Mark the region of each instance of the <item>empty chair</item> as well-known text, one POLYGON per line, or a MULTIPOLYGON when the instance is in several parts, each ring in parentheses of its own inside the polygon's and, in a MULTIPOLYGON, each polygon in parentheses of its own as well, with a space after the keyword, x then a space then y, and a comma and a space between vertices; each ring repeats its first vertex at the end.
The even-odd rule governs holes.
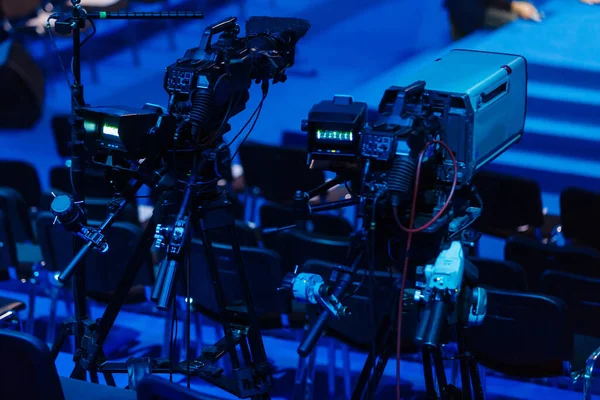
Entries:
POLYGON ((591 278, 571 273, 560 271, 549 270, 544 272, 541 278, 541 290, 545 293, 560 298, 566 302, 573 324, 573 329, 575 333, 600 338, 600 326, 598 322, 600 315, 600 278, 591 278))
POLYGON ((136 400, 136 392, 108 386, 59 377, 53 360, 47 345, 37 338, 27 334, 6 330, 0 330, 0 348, 11 350, 3 352, 3 361, 0 365, 0 386, 3 400, 18 400, 22 399, 35 400, 74 400, 83 398, 93 400, 136 400))
POLYGON ((504 252, 506 260, 518 263, 523 267, 526 273, 528 286, 530 291, 535 291, 539 290, 539 284, 542 274, 547 270, 555 270, 577 274, 590 277, 600 277, 600 253, 592 249, 583 247, 561 247, 551 244, 545 244, 533 239, 515 236, 507 240, 504 252))
MULTIPOLYGON (((10 227, 3 211, 0 209, 0 281, 8 281, 11 277, 10 269, 15 267, 18 264, 16 246, 10 227)), ((17 324, 19 329, 21 329, 20 323, 19 312, 26 308, 24 303, 15 299, 0 297, 0 328, 6 328, 15 323, 17 324)), ((28 324, 28 328, 31 329, 33 322, 33 313, 30 313, 28 324)), ((32 305, 34 291, 31 289, 29 301, 32 305)))
POLYGON ((597 228, 600 223, 600 194, 572 187, 564 190, 560 196, 560 216, 562 233, 567 240, 576 245, 592 247, 596 249, 600 249, 600 240, 598 236, 597 228))
MULTIPOLYGON (((112 192, 109 187, 106 180, 104 171, 93 169, 86 169, 85 174, 85 193, 86 197, 97 198, 112 198, 113 196, 112 192)), ((50 187, 58 190, 64 193, 72 193, 71 175, 70 168, 65 166, 58 166, 52 168, 50 172, 50 187)))
POLYGON ((17 191, 22 197, 25 203, 28 208, 38 208, 41 195, 41 186, 39 177, 36 169, 31 163, 23 161, 16 161, 2 160, 0 163, 0 187, 8 187, 17 191))
POLYGON ((573 337, 566 305, 562 300, 552 296, 488 289, 487 315, 483 324, 467 331, 471 352, 479 363, 498 372, 515 377, 527 378, 563 376, 570 373, 570 364, 573 353, 573 337))
MULTIPOLYGON (((279 256, 275 252, 265 249, 241 247, 241 251, 244 264, 248 276, 251 293, 255 308, 259 316, 278 315, 283 311, 282 305, 283 301, 280 292, 276 289, 281 285, 282 277, 279 256)), ((194 300, 194 304, 213 316, 218 316, 219 310, 202 242, 194 238, 192 242, 191 285, 191 296, 194 300)), ((213 244, 215 256, 228 304, 239 304, 244 301, 241 283, 231 246, 217 244, 213 244)), ((186 293, 181 287, 178 292, 182 294, 186 293)))
MULTIPOLYGON (((340 236, 348 236, 353 233, 353 228, 349 221, 342 216, 324 213, 314 213, 310 218, 311 226, 307 227, 312 232, 325 235, 340 236)), ((292 208, 280 204, 267 202, 260 207, 260 219, 262 227, 279 227, 292 225, 297 223, 294 213, 292 208)))
POLYGON ((266 235, 263 239, 265 247, 277 251, 281 257, 283 274, 294 271, 296 266, 300 266, 310 259, 315 259, 345 265, 353 261, 348 258, 350 242, 349 238, 333 237, 313 234, 294 229, 293 230, 285 231, 274 234, 266 235))
POLYGON ((240 149, 240 157, 243 168, 246 185, 251 188, 256 188, 265 199, 275 202, 287 202, 292 201, 297 190, 310 190, 324 183, 324 176, 322 171, 310 170, 307 165, 307 156, 306 149, 289 148, 246 142, 240 149))
MULTIPOLYGON (((275 320, 278 325, 285 307, 284 296, 276 289, 281 285, 282 277, 279 254, 265 249, 241 247, 242 258, 247 275, 254 308, 259 318, 268 323, 275 320)), ((220 311, 213 285, 211 275, 202 241, 193 238, 191 249, 191 261, 190 296, 193 300, 195 315, 195 325, 199 344, 204 345, 202 325, 215 325, 217 332, 222 331, 220 324, 220 311), (203 324, 201 320, 202 315, 207 316, 210 323, 203 324)), ((213 250, 226 300, 229 310, 236 309, 241 311, 236 314, 242 324, 248 322, 245 316, 245 302, 237 266, 231 246, 213 243, 213 250)), ((181 296, 186 296, 186 287, 181 281, 176 293, 181 296)), ((168 329, 170 324, 166 324, 164 342, 166 352, 169 341, 168 329)), ((183 323, 188 323, 186 318, 183 323)))
POLYGON ((558 297, 565 301, 568 307, 570 326, 575 335, 575 341, 573 361, 574 366, 577 370, 583 369, 585 360, 596 348, 600 347, 600 326, 598 322, 600 315, 600 279, 582 276, 565 272, 549 270, 542 275, 541 284, 541 292, 558 297))
POLYGON ((482 213, 474 225, 476 229, 484 233, 496 236, 507 237, 518 232, 531 233, 543 226, 544 220, 540 186, 536 181, 514 176, 505 175, 486 171, 480 171, 474 176, 472 181, 483 201, 482 213))
POLYGON ((22 195, 15 189, 7 187, 0 187, 0 208, 4 213, 5 217, 14 237, 14 240, 18 243, 35 242, 34 233, 30 218, 30 213, 27 205, 22 195))
MULTIPOLYGON (((237 239, 240 246, 245 247, 258 247, 260 239, 259 231, 251 226, 248 222, 237 220, 236 219, 235 224, 237 239)), ((213 231, 209 233, 211 241, 215 243, 232 245, 232 238, 228 231, 224 230, 213 231)), ((200 239, 201 235, 199 230, 194 230, 194 238, 200 239)))
POLYGON ((477 268, 479 272, 479 283, 485 287, 494 288, 504 290, 511 290, 524 292, 527 291, 527 279, 525 271, 522 266, 514 262, 508 261, 488 259, 473 257, 469 259, 477 268))

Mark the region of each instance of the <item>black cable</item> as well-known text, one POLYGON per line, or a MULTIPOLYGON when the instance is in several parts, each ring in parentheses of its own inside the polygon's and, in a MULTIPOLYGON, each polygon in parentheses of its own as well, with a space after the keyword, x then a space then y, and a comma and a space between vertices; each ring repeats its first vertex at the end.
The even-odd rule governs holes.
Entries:
POLYGON ((86 18, 85 20, 88 21, 90 21, 92 27, 92 31, 80 44, 80 48, 82 48, 87 41, 91 39, 96 33, 96 27, 94 22, 93 19, 86 18))
MULTIPOLYGON (((375 300, 375 286, 376 282, 375 277, 375 227, 377 202, 379 198, 378 194, 373 201, 371 226, 369 228, 370 236, 367 242, 369 248, 367 249, 368 255, 369 279, 369 315, 371 335, 371 351, 374 357, 376 355, 377 343, 376 338, 377 334, 376 331, 375 300)), ((368 388, 368 392, 370 395, 374 394, 375 389, 372 384, 372 378, 373 368, 370 373, 368 388)), ((372 365, 374 369, 376 364, 372 365)))
POLYGON ((245 129, 250 123, 255 115, 260 112, 260 108, 261 109, 263 104, 266 97, 266 93, 261 99, 259 103, 244 125, 231 141, 228 144, 228 146, 231 146, 238 138, 243 132, 245 129))
POLYGON ((48 18, 46 25, 46 29, 53 46, 53 48, 58 59, 65 78, 70 91, 71 91, 71 87, 72 85, 66 69, 57 46, 53 35, 52 34, 52 29, 50 24, 50 20, 57 17, 55 13, 48 18))
POLYGON ((266 98, 266 94, 261 101, 256 117, 249 130, 238 146, 235 152, 231 158, 231 160, 235 159, 236 156, 247 139, 252 132, 259 118, 261 113, 264 100, 266 98))
POLYGON ((343 302, 347 300, 356 294, 360 288, 361 288, 365 281, 367 277, 367 274, 365 274, 364 273, 363 278, 361 281, 354 290, 345 297, 342 301, 343 302))
POLYGON ((362 197, 358 194, 357 194, 351 189, 349 184, 348 181, 345 181, 344 184, 348 192, 354 197, 362 197))

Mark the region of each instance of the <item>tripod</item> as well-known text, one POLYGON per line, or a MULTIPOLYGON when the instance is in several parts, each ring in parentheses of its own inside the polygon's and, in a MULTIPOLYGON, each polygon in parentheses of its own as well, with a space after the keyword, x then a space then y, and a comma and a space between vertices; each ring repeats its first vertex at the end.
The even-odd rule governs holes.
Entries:
MULTIPOLYGON (((85 160, 86 148, 85 143, 86 131, 83 118, 80 114, 80 110, 86 106, 84 98, 84 89, 81 79, 81 28, 85 27, 86 20, 106 19, 201 19, 205 16, 199 12, 138 13, 118 12, 86 12, 81 6, 81 0, 71 0, 72 10, 70 14, 53 14, 49 17, 47 28, 50 29, 50 19, 56 19, 55 29, 59 34, 72 35, 72 42, 73 54, 71 66, 73 77, 73 81, 69 89, 71 96, 71 174, 75 203, 85 203, 85 174, 86 164, 85 160)), ((59 277, 59 281, 63 283, 72 277, 72 286, 75 308, 74 318, 63 322, 62 336, 53 347, 52 352, 55 359, 67 335, 75 335, 77 347, 87 338, 86 334, 94 324, 87 314, 85 275, 85 256, 89 249, 99 244, 103 238, 101 234, 102 230, 110 226, 114 220, 115 215, 126 205, 129 200, 141 186, 141 182, 132 186, 123 200, 114 209, 98 230, 89 230, 90 235, 100 232, 100 236, 87 236, 85 247, 81 247, 74 237, 73 248, 77 255, 66 270, 59 277)), ((86 379, 85 369, 77 368, 71 373, 71 378, 82 380, 86 379)), ((98 382, 97 371, 89 371, 92 382, 98 382)), ((63 211, 72 211, 76 209, 73 204, 66 204, 63 211)), ((82 212, 79 221, 85 225, 85 213, 82 212)), ((109 376, 107 382, 115 384, 109 376)))
MULTIPOLYGON (((225 337, 213 345, 203 349, 200 357, 182 362, 175 365, 155 361, 151 366, 153 372, 166 373, 172 370, 191 376, 197 376, 239 397, 265 400, 270 398, 268 392, 272 384, 270 367, 263 344, 257 315, 254 309, 246 272, 235 230, 232 205, 220 190, 208 191, 203 186, 194 183, 196 174, 192 174, 185 188, 180 206, 172 226, 159 225, 155 214, 148 224, 130 259, 116 290, 102 317, 96 322, 84 320, 85 332, 74 357, 76 364, 71 376, 85 376, 85 372, 89 371, 93 381, 97 383, 97 372, 103 373, 108 384, 115 385, 112 373, 127 373, 127 365, 123 363, 108 363, 103 350, 103 346, 131 287, 155 238, 162 242, 167 251, 167 255, 160 268, 152 296, 159 308, 168 309, 172 303, 177 279, 184 264, 189 255, 192 229, 198 229, 201 236, 207 262, 221 316, 225 337), (227 305, 210 236, 211 231, 228 229, 245 303, 244 307, 227 305), (213 365, 226 354, 230 356, 234 377, 226 377, 223 370, 213 365), (244 366, 238 357, 237 346, 242 354, 244 366)), ((128 202, 124 199, 120 204, 121 208, 110 214, 109 218, 101 225, 101 229, 108 227, 118 212, 128 202)), ((52 350, 56 354, 70 332, 67 328, 52 350)), ((138 181, 125 192, 137 192, 138 181)), ((68 267, 62 274, 72 273, 73 269, 68 267)), ((163 216, 168 220, 172 215, 167 211, 163 216)), ((188 320, 192 311, 188 300, 188 320)), ((85 254, 91 245, 83 248, 81 253, 85 254)), ((188 268, 187 280, 189 288, 190 268, 188 268)), ((78 256, 71 265, 77 265, 78 256)), ((187 344, 190 335, 188 323, 187 344)))
MULTIPOLYGON (((470 355, 466 347, 464 328, 456 324, 456 330, 458 341, 458 355, 460 366, 462 390, 448 383, 444 367, 442 353, 439 345, 427 344, 423 346, 421 350, 427 399, 454 400, 470 399, 483 400, 484 396, 479 376, 478 366, 474 357, 470 355), (434 377, 435 371, 439 392, 436 388, 434 377)), ((398 333, 393 318, 386 318, 382 322, 377 332, 376 347, 375 351, 371 350, 360 374, 352 395, 351 400, 373 399, 374 392, 380 381, 390 356, 395 350, 396 340, 398 333)))

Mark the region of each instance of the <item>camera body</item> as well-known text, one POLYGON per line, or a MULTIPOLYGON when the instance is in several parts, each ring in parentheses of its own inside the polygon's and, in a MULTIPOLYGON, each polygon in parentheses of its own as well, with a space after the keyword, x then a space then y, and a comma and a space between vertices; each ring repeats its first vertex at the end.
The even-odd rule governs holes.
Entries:
POLYGON ((176 164, 182 173, 187 173, 194 165, 193 159, 197 156, 201 159, 211 158, 215 163, 226 167, 207 168, 225 174, 229 166, 229 149, 223 144, 222 136, 231 129, 227 120, 243 111, 249 98, 249 89, 253 81, 263 84, 264 97, 270 81, 274 83, 286 81, 285 70, 294 64, 295 46, 311 27, 307 20, 292 18, 252 17, 246 23, 246 36, 240 37, 236 18, 232 17, 206 27, 198 47, 186 50, 184 56, 166 68, 163 87, 169 96, 168 108, 147 104, 141 109, 120 106, 112 107, 81 107, 78 112, 83 119, 86 132, 86 145, 89 155, 95 165, 126 171, 136 171, 140 160, 164 161, 156 164, 176 164), (168 151, 174 153, 172 157, 165 157, 168 151))
MULTIPOLYGON (((356 171, 365 160, 370 160, 384 168, 390 166, 396 156, 407 156, 410 152, 419 153, 426 142, 431 139, 439 139, 445 142, 455 154, 459 167, 459 184, 469 183, 475 172, 518 142, 522 136, 525 120, 527 88, 527 64, 523 57, 503 54, 461 50, 455 50, 407 78, 414 84, 406 87, 392 86, 385 91, 378 108, 379 120, 368 126, 366 119, 366 104, 353 102, 351 98, 336 96, 333 101, 324 101, 312 107, 308 120, 303 122, 303 130, 308 132, 308 144, 309 160, 313 168, 337 171, 356 171), (323 140, 322 131, 329 132, 350 132, 353 134, 331 140, 323 140)), ((448 174, 439 173, 440 180, 449 180, 448 174)), ((442 157, 444 165, 449 163, 448 155, 442 157)))

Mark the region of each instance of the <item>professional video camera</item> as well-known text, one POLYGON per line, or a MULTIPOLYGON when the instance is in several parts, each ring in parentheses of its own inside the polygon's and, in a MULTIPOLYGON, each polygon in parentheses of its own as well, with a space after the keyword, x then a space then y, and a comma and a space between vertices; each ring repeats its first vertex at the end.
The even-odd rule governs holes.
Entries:
MULTIPOLYGON (((232 205, 216 182, 230 176, 230 146, 238 136, 226 145, 222 136, 231 129, 227 121, 245 109, 252 81, 261 83, 262 98, 251 118, 259 116, 271 79, 274 83, 286 81, 286 69, 294 64, 295 46, 311 26, 307 21, 293 18, 252 17, 247 21, 245 38, 238 37, 240 29, 233 17, 206 28, 199 47, 187 50, 184 56, 166 69, 164 87, 169 96, 168 108, 147 104, 141 110, 124 107, 89 107, 84 104, 78 73, 72 89, 74 153, 71 172, 78 177, 74 182, 81 182, 85 164, 105 169, 115 183, 115 200, 110 204, 109 217, 97 228, 86 227, 83 202, 66 195, 56 197, 50 207, 57 220, 83 240, 84 245, 57 279, 63 283, 74 274, 74 290, 78 305, 75 320, 67 322, 61 338, 52 348, 56 357, 67 334, 77 334, 76 366, 73 374, 85 379, 86 371, 109 374, 128 370, 107 364, 102 346, 153 243, 165 256, 160 265, 151 297, 159 309, 168 310, 172 305, 178 278, 184 276, 187 283, 186 298, 190 299, 190 252, 192 233, 195 229, 200 234, 223 325, 224 338, 203 350, 200 357, 190 360, 190 323, 185 333, 188 345, 187 360, 176 365, 155 363, 132 369, 159 372, 178 371, 189 376, 196 375, 241 398, 268 399, 271 385, 271 369, 264 347, 236 234, 232 205), (98 323, 89 321, 85 315, 85 288, 82 282, 82 261, 90 249, 105 251, 109 248, 103 233, 113 222, 116 216, 136 194, 143 184, 150 186, 159 200, 108 306, 98 323), (230 238, 245 307, 235 307, 227 302, 211 240, 213 231, 224 231, 230 238), (226 354, 231 358, 233 377, 227 377, 215 363, 226 354), (237 355, 239 345, 243 360, 237 355), (213 36, 220 35, 213 43, 213 36)), ((129 17, 170 18, 202 17, 201 13, 131 13, 129 17)), ((74 14, 67 18, 68 26, 77 27, 91 17, 73 0, 74 14)), ((74 28, 75 71, 79 71, 78 63, 79 39, 74 28)), ((98 18, 121 18, 124 13, 104 13, 98 18)), ((74 195, 86 198, 78 190, 82 185, 74 184, 74 195)), ((189 323, 192 300, 187 301, 189 323)))
POLYGON ((246 37, 239 37, 240 28, 233 17, 206 28, 198 47, 186 50, 184 56, 166 68, 164 87, 169 96, 168 109, 147 103, 141 110, 125 107, 85 107, 80 111, 85 120, 84 126, 88 134, 86 143, 94 163, 117 169, 137 171, 141 159, 155 159, 164 157, 163 164, 177 164, 178 170, 189 171, 194 154, 212 148, 215 152, 215 169, 212 165, 206 170, 212 170, 225 177, 229 176, 229 151, 221 139, 230 129, 228 120, 243 111, 249 98, 249 90, 252 82, 262 83, 263 97, 267 93, 269 81, 284 82, 287 78, 285 69, 294 65, 295 45, 306 33, 310 26, 307 21, 293 18, 253 17, 246 22, 246 37), (174 152, 175 156, 163 157, 174 152))
MULTIPOLYGON (((308 120, 302 122, 302 129, 308 133, 308 161, 311 168, 335 171, 338 175, 328 183, 308 193, 297 192, 295 202, 298 219, 308 217, 310 213, 358 204, 364 227, 355 235, 360 254, 367 254, 367 265, 372 274, 374 269, 403 272, 396 323, 391 323, 384 329, 395 330, 395 334, 377 337, 399 337, 403 304, 422 307, 420 321, 415 333, 416 340, 434 360, 442 398, 450 396, 454 388, 446 384, 439 346, 447 327, 456 324, 458 337, 463 337, 462 328, 483 323, 486 311, 486 291, 477 286, 477 269, 464 258, 464 244, 472 245, 477 238, 468 228, 480 214, 482 205, 475 188, 470 184, 473 174, 519 141, 523 133, 526 105, 527 68, 525 59, 521 56, 462 50, 455 50, 408 78, 409 86, 393 86, 386 90, 379 105, 377 121, 369 125, 367 104, 353 101, 350 96, 335 96, 332 101, 322 101, 311 108, 308 120), (308 200, 333 186, 349 180, 361 183, 353 188, 353 198, 323 205, 309 205, 308 200), (406 280, 414 282, 418 290, 410 289, 410 297, 404 291, 406 280), (413 234, 424 233, 414 238, 413 234)), ((342 274, 335 282, 327 282, 303 272, 286 276, 283 287, 289 289, 297 300, 321 305, 323 310, 299 347, 299 355, 307 356, 322 333, 330 316, 340 319, 348 312, 343 303, 353 282, 352 274, 365 265, 357 260, 352 263, 351 273, 342 274)), ((352 399, 372 396, 364 390, 367 383, 371 389, 376 385, 387 360, 386 356, 372 351, 352 399), (386 360, 375 368, 375 361, 379 356, 386 360)), ((470 397, 469 369, 472 379, 477 379, 476 364, 471 360, 464 370, 463 391, 470 397)), ((482 398, 482 392, 473 380, 476 398, 482 398)), ((426 379, 429 392, 436 393, 431 379, 426 379)), ((466 351, 458 338, 461 355, 466 351)), ((395 348, 393 342, 381 349, 395 348)))

